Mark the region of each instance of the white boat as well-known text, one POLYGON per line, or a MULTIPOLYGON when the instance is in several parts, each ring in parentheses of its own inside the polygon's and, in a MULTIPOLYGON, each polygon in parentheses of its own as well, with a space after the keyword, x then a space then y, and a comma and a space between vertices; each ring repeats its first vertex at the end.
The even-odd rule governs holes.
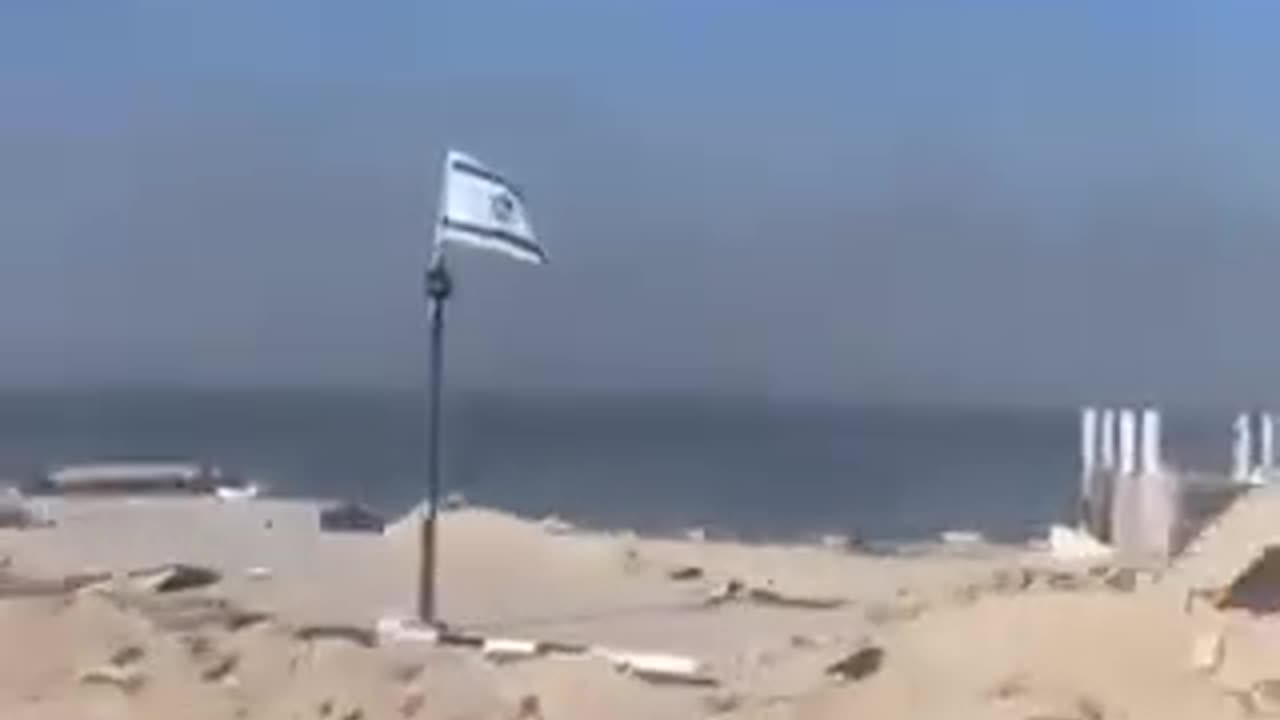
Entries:
POLYGON ((229 491, 234 494, 256 493, 256 487, 242 479, 230 476, 217 466, 194 462, 148 461, 112 461, 67 465, 52 469, 42 475, 27 492, 34 494, 150 494, 157 493, 221 495, 229 491))

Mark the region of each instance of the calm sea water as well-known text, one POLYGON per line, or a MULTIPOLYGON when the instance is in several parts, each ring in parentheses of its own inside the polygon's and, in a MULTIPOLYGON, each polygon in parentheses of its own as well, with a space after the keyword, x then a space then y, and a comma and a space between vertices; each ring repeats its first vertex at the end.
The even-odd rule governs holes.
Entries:
MULTIPOLYGON (((877 538, 912 538, 950 528, 976 528, 996 537, 1021 537, 1070 514, 1076 487, 1077 421, 1074 411, 840 408, 724 399, 640 398, 544 398, 460 395, 447 398, 446 487, 461 491, 472 501, 534 515, 555 513, 583 524, 661 532, 703 525, 743 537, 797 538, 825 532, 850 532, 877 538)), ((396 513, 423 496, 423 399, 412 392, 247 392, 10 393, 0 396, 0 473, 17 480, 50 463, 126 457, 189 457, 209 460, 266 479, 277 493, 348 497, 396 513)), ((1199 467, 1220 465, 1228 450, 1226 418, 1168 421, 1172 459, 1199 467)))

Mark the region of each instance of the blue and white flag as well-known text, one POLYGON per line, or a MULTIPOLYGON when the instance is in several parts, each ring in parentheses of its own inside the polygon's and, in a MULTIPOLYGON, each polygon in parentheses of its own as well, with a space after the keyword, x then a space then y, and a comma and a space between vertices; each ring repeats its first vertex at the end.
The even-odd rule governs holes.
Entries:
POLYGON ((547 262, 548 256, 535 237, 526 210, 523 195, 519 188, 498 173, 486 167, 468 155, 450 150, 446 155, 436 238, 437 245, 450 242, 501 252, 523 261, 542 264, 547 262))

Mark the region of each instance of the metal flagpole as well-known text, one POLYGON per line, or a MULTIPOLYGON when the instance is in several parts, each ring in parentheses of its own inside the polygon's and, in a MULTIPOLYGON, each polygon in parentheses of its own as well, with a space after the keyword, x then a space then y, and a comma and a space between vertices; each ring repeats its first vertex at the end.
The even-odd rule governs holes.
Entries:
POLYGON ((418 610, 420 620, 431 625, 437 622, 436 592, 437 525, 441 478, 441 459, 440 455, 442 388, 444 353, 444 316, 445 304, 452 291, 452 280, 448 272, 442 253, 437 249, 425 274, 425 290, 429 305, 430 319, 429 375, 428 382, 427 455, 428 507, 421 526, 421 541, 418 610))
POLYGON ((453 290, 453 283, 446 265, 443 243, 446 223, 453 220, 455 229, 473 233, 486 241, 480 246, 495 249, 493 244, 502 241, 514 246, 506 252, 545 263, 546 258, 522 215, 512 215, 518 207, 513 191, 505 180, 465 156, 450 151, 446 153, 435 220, 432 256, 425 273, 425 293, 429 304, 430 332, 426 452, 428 493, 426 513, 422 516, 418 600, 418 618, 428 625, 439 625, 436 585, 438 550, 438 526, 442 469, 441 454, 445 305, 453 290), (485 190, 490 205, 488 212, 474 208, 476 187, 453 188, 456 172, 469 176, 472 184, 479 182, 492 186, 485 190), (450 218, 452 194, 456 189, 466 201, 460 207, 461 219, 450 218), (467 216, 478 214, 482 221, 481 225, 473 225, 467 216), (488 230, 481 226, 486 223, 497 225, 488 230))
POLYGON ((442 382, 444 358, 444 320, 445 304, 452 292, 452 279, 448 271, 441 239, 449 173, 447 154, 440 187, 433 230, 432 254, 424 276, 424 288, 429 307, 430 321, 426 445, 428 507, 421 524, 418 606, 419 619, 426 624, 436 624, 438 620, 436 596, 437 552, 437 532, 441 479, 442 382))

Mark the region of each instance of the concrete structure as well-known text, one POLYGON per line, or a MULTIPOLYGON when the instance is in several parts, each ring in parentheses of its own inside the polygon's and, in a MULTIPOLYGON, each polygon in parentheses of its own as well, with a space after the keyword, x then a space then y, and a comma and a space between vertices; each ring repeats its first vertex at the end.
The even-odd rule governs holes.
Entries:
POLYGON ((1135 475, 1138 469, 1137 462, 1137 415, 1133 409, 1124 409, 1119 412, 1118 419, 1118 465, 1117 470, 1119 475, 1126 477, 1135 475))
POLYGON ((1261 413, 1242 413, 1234 418, 1232 461, 1230 471, 1198 472, 1171 468, 1164 463, 1164 422, 1159 408, 1147 407, 1139 412, 1129 408, 1082 408, 1080 419, 1081 504, 1080 525, 1096 539, 1110 545, 1121 562, 1142 568, 1167 564, 1199 530, 1203 523, 1228 507, 1247 485, 1263 482, 1275 465, 1274 416, 1261 413))
POLYGON ((1253 470, 1253 458, 1251 424, 1248 413, 1240 413, 1235 419, 1233 426, 1232 466, 1230 477, 1237 483, 1248 483, 1253 470))
POLYGON ((1270 413, 1260 413, 1259 418, 1259 442, 1258 467, 1266 476, 1275 468, 1275 416, 1270 413))
POLYGON ((1099 431, 1099 417, 1097 409, 1090 407, 1086 407, 1081 410, 1081 446, 1080 451, 1082 475, 1087 477, 1098 469, 1100 436, 1099 431))
POLYGON ((1140 427, 1140 441, 1139 472, 1145 475, 1159 473, 1162 469, 1162 424, 1160 412, 1152 408, 1148 408, 1142 411, 1140 427))

